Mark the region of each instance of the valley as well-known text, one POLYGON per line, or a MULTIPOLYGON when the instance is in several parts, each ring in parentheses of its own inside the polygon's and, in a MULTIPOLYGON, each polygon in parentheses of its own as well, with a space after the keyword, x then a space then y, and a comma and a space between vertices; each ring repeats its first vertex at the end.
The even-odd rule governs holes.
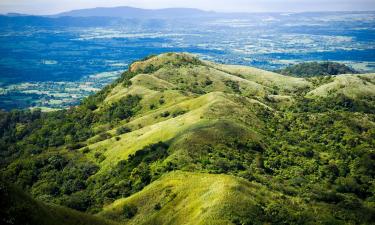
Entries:
POLYGON ((139 16, 130 9, 129 13, 135 17, 79 17, 80 14, 47 16, 0 16, 0 74, 0 108, 7 110, 18 108, 40 107, 46 110, 66 108, 77 104, 95 90, 111 83, 112 79, 102 80, 89 84, 86 90, 73 91, 91 76, 126 70, 131 62, 150 55, 168 52, 187 52, 195 54, 202 60, 209 60, 219 63, 251 66, 272 71, 302 62, 315 61, 334 61, 343 63, 363 73, 375 72, 374 51, 374 24, 375 16, 373 12, 278 13, 228 14, 201 12, 192 15, 188 12, 179 16, 161 13, 157 18, 139 16))

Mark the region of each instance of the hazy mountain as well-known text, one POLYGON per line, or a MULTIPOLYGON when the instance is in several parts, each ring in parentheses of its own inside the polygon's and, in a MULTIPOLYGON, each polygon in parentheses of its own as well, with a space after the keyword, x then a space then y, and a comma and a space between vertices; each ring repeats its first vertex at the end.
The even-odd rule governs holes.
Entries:
POLYGON ((25 16, 21 15, 17 16, 0 16, 0 27, 4 29, 10 29, 15 30, 22 29, 25 27, 49 27, 53 28, 64 27, 84 27, 103 26, 103 27, 115 24, 117 18, 89 17, 84 18, 68 17, 56 17, 56 18, 40 16, 25 16))
POLYGON ((9 13, 5 14, 5 16, 14 17, 25 16, 29 16, 29 14, 15 13, 9 13))
POLYGON ((83 17, 110 17, 133 18, 172 18, 191 17, 210 16, 215 15, 215 13, 201 10, 197 9, 187 8, 177 8, 155 9, 145 9, 129 7, 111 7, 109 8, 102 7, 98 8, 84 9, 70 11, 61 13, 53 16, 62 17, 60 16, 83 17))

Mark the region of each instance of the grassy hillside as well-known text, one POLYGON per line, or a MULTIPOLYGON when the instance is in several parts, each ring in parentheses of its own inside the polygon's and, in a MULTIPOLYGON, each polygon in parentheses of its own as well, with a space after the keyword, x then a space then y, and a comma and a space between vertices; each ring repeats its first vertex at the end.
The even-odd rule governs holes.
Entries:
POLYGON ((33 111, 0 112, 1 158, 1 172, 8 181, 22 188, 39 201, 60 205, 103 217, 124 224, 370 224, 374 222, 375 204, 374 191, 375 139, 375 101, 374 74, 364 74, 297 78, 243 66, 222 65, 200 60, 189 54, 168 53, 150 57, 132 64, 119 79, 96 94, 84 100, 80 106, 56 112, 44 113, 33 111))
POLYGON ((262 210, 257 201, 263 200, 268 203, 272 199, 282 198, 280 193, 272 193, 260 185, 232 176, 217 174, 191 173, 185 172, 172 172, 165 175, 158 180, 154 182, 141 191, 127 198, 121 199, 104 208, 100 215, 112 219, 129 223, 131 224, 229 224, 233 222, 240 223, 251 223, 250 219, 245 222, 244 218, 259 218, 266 216, 262 214, 262 210), (136 213, 128 218, 124 218, 124 211, 133 208, 136 213), (146 218, 142 215, 148 215, 146 218))

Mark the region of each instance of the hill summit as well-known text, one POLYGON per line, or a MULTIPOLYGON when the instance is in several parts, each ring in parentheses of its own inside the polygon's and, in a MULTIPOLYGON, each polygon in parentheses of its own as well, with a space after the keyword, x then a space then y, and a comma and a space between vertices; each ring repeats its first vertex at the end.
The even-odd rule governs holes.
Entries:
MULTIPOLYGON (((183 53, 166 53, 134 62, 117 81, 84 100, 81 105, 67 110, 45 113, 38 111, 25 111, 1 112, 0 130, 2 155, 1 168, 3 178, 20 187, 39 202, 59 205, 70 208, 66 213, 71 209, 97 215, 86 220, 90 221, 98 217, 121 224, 371 224, 374 220, 374 175, 375 155, 374 151, 375 129, 375 74, 363 74, 301 78, 292 77, 245 66, 223 65, 199 59, 192 55, 183 53)), ((30 199, 26 204, 34 204, 30 199)))

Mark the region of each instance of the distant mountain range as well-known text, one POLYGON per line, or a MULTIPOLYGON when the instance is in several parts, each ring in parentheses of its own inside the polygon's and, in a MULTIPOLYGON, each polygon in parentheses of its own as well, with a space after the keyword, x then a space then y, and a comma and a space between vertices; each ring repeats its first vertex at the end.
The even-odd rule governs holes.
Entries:
MULTIPOLYGON (((260 13, 240 12, 227 12, 227 13, 211 11, 207 11, 199 9, 191 8, 175 8, 153 9, 145 9, 126 6, 121 6, 119 7, 101 7, 82 9, 73 10, 51 15, 37 15, 25 14, 14 12, 3 14, 1 16, 14 17, 26 17, 30 16, 41 17, 57 18, 62 17, 106 17, 132 19, 161 19, 180 18, 219 17, 221 18, 226 17, 247 17, 250 15, 270 15, 287 16, 299 14, 302 15, 315 15, 328 14, 332 15, 344 13, 342 12, 312 12, 290 13, 264 12, 260 13)), ((352 14, 361 13, 366 13, 364 12, 351 12, 352 14)))
POLYGON ((165 18, 188 17, 193 17, 210 16, 218 14, 211 11, 205 11, 197 9, 189 8, 177 8, 155 9, 145 9, 129 7, 123 6, 125 7, 113 7, 107 8, 103 7, 86 9, 74 10, 54 15, 54 17, 70 16, 71 17, 94 17, 92 16, 101 17, 110 17, 133 18, 139 18, 137 17, 146 18, 165 18))

